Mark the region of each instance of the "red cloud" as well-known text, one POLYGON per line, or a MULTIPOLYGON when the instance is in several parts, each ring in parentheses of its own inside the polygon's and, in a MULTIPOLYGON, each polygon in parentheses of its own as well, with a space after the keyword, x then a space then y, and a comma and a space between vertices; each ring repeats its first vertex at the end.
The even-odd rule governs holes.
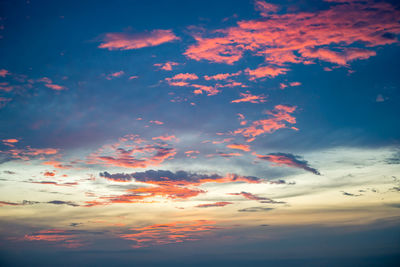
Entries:
POLYGON ((239 94, 243 97, 242 98, 235 100, 231 101, 231 103, 249 102, 252 103, 263 103, 267 101, 265 99, 266 97, 262 95, 256 96, 258 95, 252 95, 252 94, 248 92, 246 93, 241 93, 239 94))
POLYGON ((214 203, 204 204, 200 204, 194 207, 202 208, 215 207, 223 207, 230 204, 233 204, 233 202, 216 202, 214 203))
POLYGON ((46 176, 50 176, 51 177, 55 176, 55 173, 53 172, 46 172, 42 175, 46 176))
POLYGON ((137 49, 145 47, 157 46, 164 43, 169 42, 175 41, 180 39, 170 30, 155 30, 145 33, 139 34, 117 33, 109 33, 105 34, 104 42, 99 45, 99 48, 105 48, 109 50, 124 50, 137 49))
POLYGON ((247 69, 247 73, 254 79, 262 77, 272 77, 286 73, 287 69, 273 67, 290 63, 299 64, 311 64, 316 59, 333 63, 344 65, 353 60, 360 59, 365 59, 375 55, 375 52, 362 47, 369 48, 398 42, 396 35, 400 33, 400 25, 398 19, 400 15, 400 11, 389 3, 368 1, 344 1, 339 3, 329 4, 328 9, 312 12, 285 13, 287 14, 271 13, 277 11, 277 6, 257 0, 256 7, 268 19, 256 20, 243 20, 238 22, 237 26, 216 30, 209 34, 194 34, 196 44, 189 46, 184 54, 188 57, 195 60, 207 60, 212 62, 232 64, 242 58, 245 52, 258 56, 264 56, 266 63, 271 65, 255 70, 247 69))

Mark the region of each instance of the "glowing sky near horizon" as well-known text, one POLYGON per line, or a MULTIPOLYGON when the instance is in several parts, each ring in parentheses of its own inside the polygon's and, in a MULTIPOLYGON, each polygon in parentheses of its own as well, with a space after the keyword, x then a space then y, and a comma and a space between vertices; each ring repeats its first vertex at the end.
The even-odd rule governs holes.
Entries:
POLYGON ((349 0, 269 1, 82 1, 1 1, 0 9, 0 266, 52 266, 62 263, 77 266, 74 255, 81 255, 82 266, 139 265, 232 265, 254 266, 266 264, 290 266, 295 262, 309 266, 322 259, 341 266, 345 259, 365 259, 376 256, 389 266, 399 259, 400 243, 400 128, 399 124, 400 78, 400 10, 397 1, 349 0))

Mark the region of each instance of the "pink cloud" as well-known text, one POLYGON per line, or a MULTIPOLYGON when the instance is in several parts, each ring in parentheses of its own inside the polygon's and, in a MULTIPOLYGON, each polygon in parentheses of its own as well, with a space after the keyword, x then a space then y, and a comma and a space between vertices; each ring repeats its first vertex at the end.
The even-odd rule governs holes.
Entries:
POLYGON ((232 134, 240 134, 247 138, 247 142, 250 142, 254 140, 254 138, 262 134, 275 132, 276 130, 284 128, 288 128, 287 123, 292 124, 296 123, 296 118, 289 114, 294 112, 296 108, 295 106, 291 107, 283 105, 276 105, 274 110, 265 112, 272 117, 271 118, 258 120, 252 122, 250 126, 236 130, 232 134))
POLYGON ((242 98, 231 101, 231 103, 249 102, 252 103, 263 103, 267 101, 265 99, 266 97, 262 95, 256 96, 258 95, 253 95, 247 91, 247 93, 241 93, 239 94, 243 97, 242 98))
POLYGON ((246 152, 251 151, 250 147, 249 145, 241 144, 228 144, 226 147, 233 149, 241 150, 246 152))
POLYGON ((205 80, 226 80, 227 78, 237 76, 241 74, 241 71, 239 71, 235 73, 228 73, 218 74, 210 76, 206 75, 204 77, 205 80))
POLYGON ((179 139, 174 135, 169 135, 171 136, 166 135, 164 136, 153 137, 152 140, 170 141, 175 140, 173 141, 178 141, 179 139))
POLYGON ((154 64, 154 66, 159 67, 161 70, 170 71, 174 68, 172 67, 175 66, 181 65, 179 63, 171 61, 163 63, 158 63, 154 64))
POLYGON ((7 76, 8 75, 10 75, 9 71, 5 69, 0 69, 0 77, 4 77, 3 78, 7 76))
POLYGON ((125 74, 125 72, 121 70, 121 71, 116 72, 112 73, 111 73, 105 77, 107 78, 105 79, 111 80, 111 79, 119 77, 125 74))
MULTIPOLYGON (((193 34, 196 43, 188 47, 184 53, 187 57, 198 61, 205 60, 217 63, 233 64, 242 58, 245 52, 258 56, 264 56, 266 65, 275 66, 282 66, 289 63, 296 64, 312 64, 316 59, 341 65, 345 65, 349 62, 355 60, 366 59, 376 54, 370 48, 398 42, 396 35, 400 33, 400 24, 398 20, 400 13, 393 5, 384 2, 362 1, 337 1, 333 4, 329 4, 327 9, 311 12, 302 12, 281 14, 275 13, 278 7, 261 1, 255 1, 256 9, 260 11, 262 16, 267 16, 269 19, 247 20, 239 21, 236 26, 215 30, 211 32, 202 32, 193 34)), ((254 79, 267 76, 272 77, 286 73, 288 69, 262 69, 257 71, 248 69, 247 73, 254 79)))
POLYGON ((161 44, 177 40, 181 40, 170 30, 153 30, 153 31, 140 34, 116 33, 106 33, 103 42, 99 46, 99 48, 104 48, 110 50, 124 50, 137 49, 141 48, 161 45, 161 44))
POLYGON ((250 68, 245 69, 245 73, 249 76, 250 76, 249 80, 255 80, 257 79, 266 77, 273 78, 277 76, 282 74, 286 74, 289 69, 285 68, 278 67, 272 66, 264 66, 253 70, 249 69, 250 68))

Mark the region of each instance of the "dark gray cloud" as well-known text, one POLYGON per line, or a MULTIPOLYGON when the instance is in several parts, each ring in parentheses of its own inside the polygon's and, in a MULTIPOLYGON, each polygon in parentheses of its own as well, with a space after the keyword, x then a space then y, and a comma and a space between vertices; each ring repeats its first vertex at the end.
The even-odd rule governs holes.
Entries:
POLYGON ((355 194, 343 191, 341 191, 343 195, 347 196, 351 196, 355 197, 362 196, 362 194, 355 194))
POLYGON ((279 166, 283 165, 291 167, 298 168, 305 170, 317 175, 321 175, 319 171, 316 169, 309 166, 308 161, 304 160, 301 156, 295 155, 288 153, 271 153, 267 155, 257 155, 258 160, 259 159, 264 160, 274 163, 274 164, 279 166))
MULTIPOLYGON (((99 174, 100 176, 110 180, 124 182, 133 180, 142 182, 163 181, 177 181, 197 183, 204 181, 216 181, 219 179, 223 178, 223 176, 216 174, 201 174, 190 172, 182 171, 172 172, 168 170, 148 170, 143 172, 137 172, 129 174, 125 173, 121 173, 111 174, 105 171, 99 174)), ((230 178, 232 182, 236 181, 246 181, 253 182, 262 181, 263 179, 257 177, 251 176, 240 176, 236 174, 231 174, 230 178)), ((285 183, 284 179, 273 183, 285 183)))
POLYGON ((250 208, 246 208, 238 210, 238 212, 264 212, 273 210, 275 208, 263 207, 248 207, 250 208))

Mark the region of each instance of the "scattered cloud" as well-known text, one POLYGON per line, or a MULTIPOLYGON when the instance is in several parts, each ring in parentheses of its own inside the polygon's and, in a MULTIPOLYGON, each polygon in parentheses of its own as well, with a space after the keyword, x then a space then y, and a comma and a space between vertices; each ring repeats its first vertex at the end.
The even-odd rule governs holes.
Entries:
POLYGON ((132 33, 106 33, 102 43, 97 47, 111 50, 125 50, 138 49, 146 47, 158 46, 164 43, 180 40, 171 30, 164 30, 159 29, 148 32, 134 34, 132 33))
POLYGON ((262 103, 266 102, 266 97, 262 95, 256 96, 258 95, 252 95, 248 90, 247 93, 241 93, 239 94, 243 97, 242 98, 231 101, 231 103, 249 102, 252 103, 262 103))

